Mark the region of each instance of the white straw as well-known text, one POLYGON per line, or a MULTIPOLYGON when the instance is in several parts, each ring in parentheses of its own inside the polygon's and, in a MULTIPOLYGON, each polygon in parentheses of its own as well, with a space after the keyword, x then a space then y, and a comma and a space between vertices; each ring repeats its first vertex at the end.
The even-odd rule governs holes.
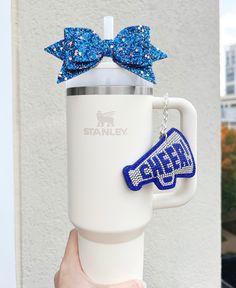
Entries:
POLYGON ((113 39, 113 16, 105 16, 104 19, 104 39, 113 39))

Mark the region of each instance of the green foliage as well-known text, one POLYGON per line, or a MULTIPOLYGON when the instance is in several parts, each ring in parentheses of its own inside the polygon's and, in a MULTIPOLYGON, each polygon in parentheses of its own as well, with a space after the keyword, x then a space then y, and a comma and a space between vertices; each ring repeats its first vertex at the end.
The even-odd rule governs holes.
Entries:
POLYGON ((222 144, 222 213, 226 213, 236 209, 236 130, 227 128, 222 126, 222 132, 221 136, 222 144))

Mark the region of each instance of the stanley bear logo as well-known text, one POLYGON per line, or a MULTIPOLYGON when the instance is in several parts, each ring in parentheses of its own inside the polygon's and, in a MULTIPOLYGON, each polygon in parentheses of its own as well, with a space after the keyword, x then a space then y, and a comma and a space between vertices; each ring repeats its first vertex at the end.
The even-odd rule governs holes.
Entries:
POLYGON ((97 126, 98 127, 84 128, 83 132, 85 136, 126 136, 127 134, 127 128, 115 127, 115 123, 114 118, 115 111, 113 111, 103 112, 99 110, 96 112, 97 126))
POLYGON ((97 127, 104 127, 105 124, 108 127, 113 127, 114 125, 114 120, 113 116, 115 112, 113 111, 102 113, 101 111, 97 111, 97 115, 96 113, 98 124, 97 122, 97 127))

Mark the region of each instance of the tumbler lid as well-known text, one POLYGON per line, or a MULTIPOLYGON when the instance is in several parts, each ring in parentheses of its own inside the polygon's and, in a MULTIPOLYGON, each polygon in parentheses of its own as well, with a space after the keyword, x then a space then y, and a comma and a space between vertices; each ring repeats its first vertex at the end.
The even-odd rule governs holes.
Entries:
POLYGON ((152 83, 120 67, 113 62, 103 60, 97 67, 85 73, 66 81, 66 88, 77 87, 84 87, 89 86, 87 87, 100 86, 138 86, 153 87, 152 83))

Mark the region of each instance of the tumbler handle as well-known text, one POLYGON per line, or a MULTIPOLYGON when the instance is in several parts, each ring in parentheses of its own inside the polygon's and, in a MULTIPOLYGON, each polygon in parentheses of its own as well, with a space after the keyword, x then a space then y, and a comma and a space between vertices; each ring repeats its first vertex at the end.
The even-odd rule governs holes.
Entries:
MULTIPOLYGON (((181 206, 191 200, 196 191, 197 179, 197 170, 195 176, 191 178, 178 178, 177 182, 176 187, 168 191, 162 191, 159 193, 153 193, 153 209, 159 208, 167 208, 181 206)), ((188 141, 192 150, 196 164, 197 162, 197 113, 193 105, 188 101, 182 98, 168 98, 168 109, 177 109, 180 113, 180 119, 181 129, 184 135, 188 141)), ((165 102, 164 98, 156 97, 152 96, 153 104, 153 109, 163 109, 165 102)))

